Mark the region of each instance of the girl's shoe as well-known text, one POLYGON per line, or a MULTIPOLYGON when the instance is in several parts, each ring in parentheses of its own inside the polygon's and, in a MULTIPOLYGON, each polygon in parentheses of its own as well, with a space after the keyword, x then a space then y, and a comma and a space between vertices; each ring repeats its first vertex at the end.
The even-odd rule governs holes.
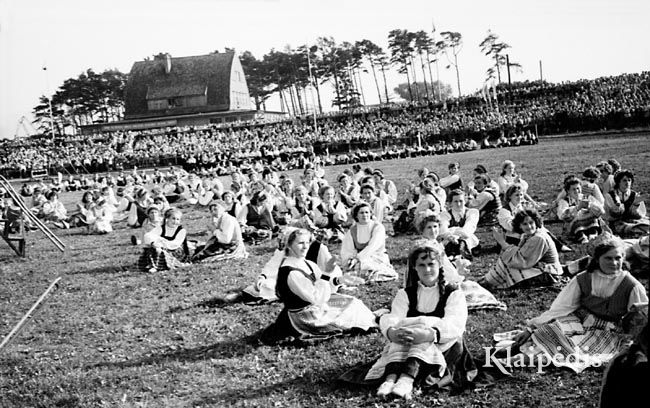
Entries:
POLYGON ((385 397, 393 392, 394 387, 396 384, 394 380, 385 380, 379 387, 376 394, 379 397, 385 397))
POLYGON ((400 397, 408 400, 412 398, 413 384, 413 379, 403 376, 398 379, 398 380, 392 390, 392 394, 394 394, 400 397))

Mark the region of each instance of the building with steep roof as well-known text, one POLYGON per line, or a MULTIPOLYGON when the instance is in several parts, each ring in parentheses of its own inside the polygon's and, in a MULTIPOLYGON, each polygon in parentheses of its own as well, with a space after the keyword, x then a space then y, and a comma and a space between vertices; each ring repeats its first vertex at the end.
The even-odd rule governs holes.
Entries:
POLYGON ((222 123, 251 120, 255 118, 286 115, 279 113, 256 111, 250 97, 249 92, 241 62, 234 52, 217 53, 205 55, 182 57, 173 57, 169 54, 160 54, 151 59, 135 62, 129 74, 125 89, 125 117, 123 121, 85 126, 83 132, 140 129, 173 126, 207 125, 213 123, 222 123))

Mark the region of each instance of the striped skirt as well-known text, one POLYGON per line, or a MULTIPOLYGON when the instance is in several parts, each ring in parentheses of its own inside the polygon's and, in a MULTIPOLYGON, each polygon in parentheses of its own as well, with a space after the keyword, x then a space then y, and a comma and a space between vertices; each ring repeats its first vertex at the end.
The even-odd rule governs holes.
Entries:
POLYGON ((521 282, 534 278, 543 274, 556 275, 561 275, 563 270, 558 270, 553 264, 539 264, 537 267, 524 269, 511 268, 506 265, 500 257, 499 257, 495 266, 487 274, 483 276, 479 283, 490 288, 503 289, 509 288, 521 282))
POLYGON ((153 268, 159 270, 172 270, 176 268, 188 265, 189 258, 187 253, 182 248, 172 251, 162 249, 158 251, 151 247, 146 247, 138 261, 138 270, 142 272, 147 272, 153 268))

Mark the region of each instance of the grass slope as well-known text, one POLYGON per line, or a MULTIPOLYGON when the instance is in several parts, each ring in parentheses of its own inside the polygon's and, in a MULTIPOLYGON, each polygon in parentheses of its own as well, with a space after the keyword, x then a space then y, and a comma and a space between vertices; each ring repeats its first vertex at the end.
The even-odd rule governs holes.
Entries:
MULTIPOLYGON (((61 284, 23 330, 0 355, 0 407, 151 407, 268 406, 371 407, 380 406, 513 407, 517 406, 596 407, 602 370, 589 370, 580 375, 552 368, 539 375, 532 368, 516 370, 512 378, 454 396, 444 393, 423 394, 410 403, 377 400, 372 389, 351 389, 338 387, 333 380, 346 369, 376 357, 384 344, 379 334, 335 339, 307 347, 257 346, 247 341, 248 336, 270 324, 280 311, 280 305, 250 306, 239 304, 218 307, 215 298, 252 282, 274 248, 269 244, 250 249, 251 255, 247 260, 198 265, 172 272, 140 274, 134 268, 140 250, 129 243, 130 229, 118 224, 114 233, 103 236, 86 236, 81 230, 55 231, 69 247, 62 255, 38 232, 29 232, 28 258, 18 259, 5 244, 0 245, 0 333, 7 334, 54 278, 64 276, 61 284)), ((613 157, 636 173, 636 189, 647 193, 650 180, 648 134, 595 136, 544 140, 537 146, 471 152, 373 163, 402 190, 423 165, 443 175, 449 162, 458 161, 467 181, 475 164, 483 163, 496 176, 504 159, 512 159, 538 199, 551 202, 566 173, 580 173, 585 166, 613 157)), ((470 314, 466 336, 471 351, 482 362, 484 353, 482 347, 491 345, 492 332, 507 330, 548 308, 558 289, 502 290, 496 296, 508 304, 508 312, 480 312, 470 314)), ((373 309, 389 306, 399 282, 365 285, 355 293, 373 309)), ((397 237, 388 241, 388 253, 401 274, 405 269, 405 257, 412 244, 410 237, 397 237)), ((207 221, 207 212, 187 208, 182 222, 190 232, 200 232, 207 221)), ((470 271, 471 278, 482 275, 496 260, 494 252, 477 257, 470 271)), ((69 208, 80 195, 71 193, 62 198, 69 208)), ((343 168, 339 166, 326 169, 330 182, 343 168)), ((479 234, 482 242, 492 242, 485 230, 479 234)), ((565 258, 578 257, 580 250, 565 258)), ((557 233, 560 226, 550 226, 557 233)))

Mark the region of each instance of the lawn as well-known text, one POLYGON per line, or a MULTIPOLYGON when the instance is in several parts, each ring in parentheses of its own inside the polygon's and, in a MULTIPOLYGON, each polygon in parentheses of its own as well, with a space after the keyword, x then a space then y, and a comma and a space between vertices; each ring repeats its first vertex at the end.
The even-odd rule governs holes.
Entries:
MULTIPOLYGON (((63 255, 36 230, 28 234, 27 258, 19 259, 4 243, 0 244, 0 335, 6 335, 55 277, 63 277, 58 287, 26 326, 0 354, 0 407, 295 407, 374 407, 378 406, 449 407, 596 407, 603 369, 590 369, 578 375, 568 371, 550 368, 540 375, 533 368, 516 369, 512 377, 485 384, 457 396, 444 392, 419 395, 411 402, 377 400, 372 389, 342 388, 334 379, 348 368, 376 357, 384 344, 379 334, 338 338, 303 347, 260 346, 249 337, 272 322, 280 311, 280 304, 249 306, 242 304, 219 305, 220 296, 251 283, 274 249, 272 243, 251 248, 248 260, 196 265, 172 272, 138 273, 134 267, 140 251, 128 241, 133 231, 122 223, 115 225, 115 232, 104 236, 87 236, 81 229, 55 230, 68 247, 63 255)), ((635 190, 648 194, 650 182, 650 133, 542 139, 540 145, 368 163, 381 170, 403 190, 422 166, 445 175, 448 162, 459 161, 465 181, 476 164, 484 164, 495 177, 504 159, 514 160, 522 177, 529 182, 531 195, 549 203, 555 196, 565 175, 580 173, 585 166, 613 157, 636 174, 635 190)), ((484 360, 483 347, 490 346, 493 332, 509 330, 546 309, 557 294, 558 288, 497 291, 496 296, 508 305, 508 310, 470 313, 466 335, 469 348, 479 362, 484 360)), ((373 309, 389 306, 399 282, 367 284, 354 293, 373 309)), ((412 237, 389 238, 387 245, 390 257, 400 273, 405 272, 405 260, 412 237)), ((183 223, 196 240, 206 239, 200 234, 207 222, 207 211, 185 207, 183 223)), ((495 261, 496 253, 488 251, 475 259, 468 278, 480 277, 495 261)), ((61 197, 70 209, 79 197, 77 192, 61 197)), ((327 167, 327 179, 332 181, 344 167, 327 167)), ((483 230, 478 233, 486 248, 494 245, 488 233, 483 230)), ((563 255, 565 261, 581 255, 579 251, 563 255)), ((552 224, 549 229, 559 233, 559 225, 552 224)))

